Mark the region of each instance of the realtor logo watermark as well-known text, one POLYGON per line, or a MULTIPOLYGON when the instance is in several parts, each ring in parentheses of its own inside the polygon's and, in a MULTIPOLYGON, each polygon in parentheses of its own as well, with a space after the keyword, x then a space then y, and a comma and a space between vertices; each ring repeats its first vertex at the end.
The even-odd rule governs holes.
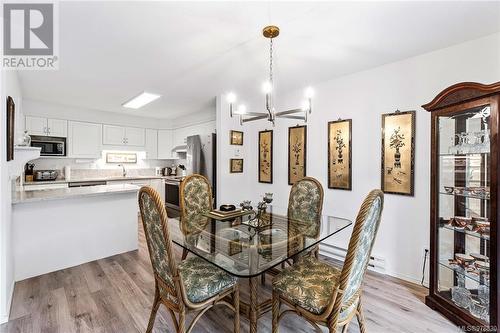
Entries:
POLYGON ((2 64, 3 69, 34 70, 54 70, 58 69, 58 10, 56 2, 38 2, 34 3, 20 2, 3 4, 3 37, 2 64))

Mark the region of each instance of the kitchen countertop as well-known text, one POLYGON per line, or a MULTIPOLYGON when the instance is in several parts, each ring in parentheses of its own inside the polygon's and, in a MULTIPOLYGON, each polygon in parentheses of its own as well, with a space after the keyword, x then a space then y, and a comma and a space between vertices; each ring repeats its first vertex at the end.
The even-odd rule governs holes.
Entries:
POLYGON ((114 185, 100 185, 85 187, 62 188, 54 189, 25 191, 17 191, 13 193, 12 204, 19 204, 33 202, 53 200, 58 200, 72 198, 94 196, 122 193, 138 192, 139 187, 131 184, 116 184, 114 185))
POLYGON ((182 176, 125 176, 127 177, 119 176, 115 176, 111 177, 107 177, 87 178, 71 178, 70 180, 62 179, 58 179, 51 181, 41 181, 25 182, 24 185, 28 186, 35 185, 58 184, 63 184, 73 182, 78 182, 101 181, 118 181, 135 180, 158 179, 176 179, 182 176))

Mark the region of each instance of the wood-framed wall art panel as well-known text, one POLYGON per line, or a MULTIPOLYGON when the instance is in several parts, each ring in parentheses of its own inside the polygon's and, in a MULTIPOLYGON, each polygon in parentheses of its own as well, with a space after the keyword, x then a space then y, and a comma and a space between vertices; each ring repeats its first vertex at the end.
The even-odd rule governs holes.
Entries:
POLYGON ((306 173, 307 141, 307 125, 299 126, 289 127, 288 136, 288 184, 293 185, 297 181, 305 177, 306 173))
POLYGON ((7 103, 6 108, 6 138, 6 161, 10 161, 14 159, 14 148, 15 126, 15 104, 13 98, 8 95, 6 103, 7 103))
POLYGON ((415 111, 396 112, 382 115, 382 137, 381 172, 381 188, 384 193, 412 196, 414 195, 414 175, 415 153, 415 111))
POLYGON ((243 159, 236 159, 232 158, 231 160, 230 158, 230 173, 243 173, 243 159))
POLYGON ((259 132, 259 140, 258 144, 259 148, 258 165, 258 182, 262 183, 266 183, 273 184, 273 130, 264 130, 259 132))
POLYGON ((230 132, 230 144, 233 145, 243 145, 244 132, 240 131, 232 130, 230 132))
POLYGON ((328 126, 328 188, 333 189, 352 190, 352 119, 340 120, 334 121, 329 121, 328 126))

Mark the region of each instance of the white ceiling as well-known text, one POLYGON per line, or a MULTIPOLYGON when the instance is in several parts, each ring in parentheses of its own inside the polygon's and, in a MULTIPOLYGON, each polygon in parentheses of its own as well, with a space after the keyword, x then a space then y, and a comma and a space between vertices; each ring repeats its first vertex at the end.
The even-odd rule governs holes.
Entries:
POLYGON ((392 62, 500 31, 500 2, 323 2, 319 3, 305 2, 125 2, 60 2, 60 69, 56 71, 24 71, 20 73, 24 96, 31 99, 102 110, 159 118, 172 118, 209 109, 214 105, 214 96, 229 90, 254 98, 260 94, 261 84, 267 77, 268 41, 261 36, 262 27, 272 22, 281 28, 281 35, 275 40, 277 88, 281 92, 299 88, 308 84, 392 62), (160 99, 141 109, 132 111, 122 108, 121 104, 144 90, 161 94, 160 99))

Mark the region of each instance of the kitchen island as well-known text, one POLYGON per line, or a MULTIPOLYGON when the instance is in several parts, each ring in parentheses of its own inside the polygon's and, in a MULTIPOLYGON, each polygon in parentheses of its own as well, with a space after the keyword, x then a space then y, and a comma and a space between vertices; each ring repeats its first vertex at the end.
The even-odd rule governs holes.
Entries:
POLYGON ((118 184, 31 191, 18 191, 13 194, 12 213, 13 211, 12 240, 16 281, 81 264, 87 262, 137 249, 138 245, 138 234, 137 230, 138 212, 137 196, 138 186, 127 184, 118 184))

